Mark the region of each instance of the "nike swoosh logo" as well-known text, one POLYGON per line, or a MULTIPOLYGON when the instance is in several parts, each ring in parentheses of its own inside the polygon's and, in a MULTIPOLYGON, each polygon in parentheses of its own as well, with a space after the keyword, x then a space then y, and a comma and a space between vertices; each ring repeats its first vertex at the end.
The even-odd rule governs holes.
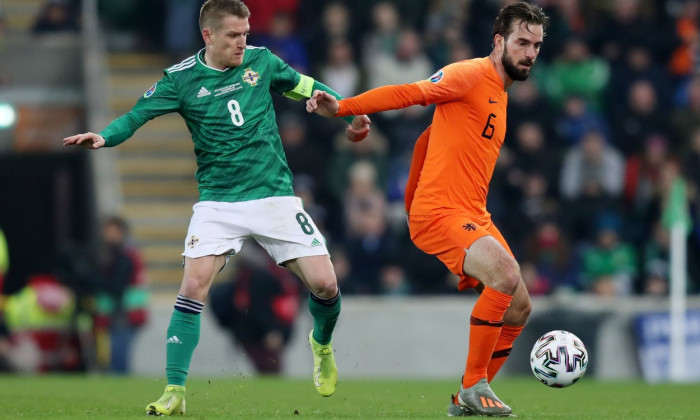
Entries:
POLYGON ((489 104, 494 104, 498 102, 492 99, 493 98, 489 98, 489 104))
POLYGON ((319 368, 316 375, 314 379, 315 385, 316 387, 320 387, 322 385, 319 381, 320 373, 320 368, 319 368))

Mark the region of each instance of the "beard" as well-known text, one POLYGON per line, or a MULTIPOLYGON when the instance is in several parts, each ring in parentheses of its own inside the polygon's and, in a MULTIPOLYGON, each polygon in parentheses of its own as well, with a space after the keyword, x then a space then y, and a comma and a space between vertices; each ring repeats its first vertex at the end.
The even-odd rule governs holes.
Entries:
MULTIPOLYGON (((521 69, 516 66, 508 52, 505 47, 502 56, 502 63, 505 71, 508 76, 512 79, 518 81, 523 81, 527 79, 529 75, 531 67, 527 68, 521 69)), ((530 60, 526 59, 519 62, 518 64, 531 65, 535 63, 530 60)))

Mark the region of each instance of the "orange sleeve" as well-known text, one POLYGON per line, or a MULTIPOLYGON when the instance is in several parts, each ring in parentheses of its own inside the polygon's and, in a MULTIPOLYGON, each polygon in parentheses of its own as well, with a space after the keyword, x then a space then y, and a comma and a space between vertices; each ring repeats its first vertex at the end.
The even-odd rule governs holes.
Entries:
POLYGON ((485 67, 482 61, 476 60, 468 60, 449 64, 441 69, 428 79, 419 81, 415 83, 421 90, 426 104, 443 103, 457 100, 467 94, 472 88, 483 76, 485 67))
POLYGON ((353 97, 344 99, 339 101, 339 110, 335 117, 343 117, 351 115, 358 115, 369 114, 389 110, 399 109, 414 105, 425 105, 425 101, 422 90, 414 83, 411 84, 391 85, 379 87, 353 97))
POLYGON ((428 141, 430 136, 431 126, 429 126, 418 138, 414 146, 410 169, 405 190, 405 209, 407 214, 409 214, 422 168, 427 154, 428 141))

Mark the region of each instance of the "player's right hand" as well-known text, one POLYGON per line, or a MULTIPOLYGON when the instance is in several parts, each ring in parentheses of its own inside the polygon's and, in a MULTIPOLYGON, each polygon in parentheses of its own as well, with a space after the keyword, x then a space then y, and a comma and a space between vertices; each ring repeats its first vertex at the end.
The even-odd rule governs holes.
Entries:
POLYGON ((97 149, 105 145, 105 139, 101 135, 90 132, 86 132, 88 133, 78 134, 73 136, 67 137, 63 139, 63 146, 79 145, 91 149, 97 149))
POLYGON ((315 90, 310 98, 307 100, 306 105, 307 112, 312 113, 316 113, 319 115, 326 117, 334 117, 337 113, 339 109, 339 105, 337 99, 327 92, 319 90, 315 90))
POLYGON ((367 115, 358 115, 360 116, 355 116, 351 125, 347 127, 346 132, 346 137, 352 142, 357 142, 361 141, 367 137, 370 131, 370 127, 371 121, 367 115))

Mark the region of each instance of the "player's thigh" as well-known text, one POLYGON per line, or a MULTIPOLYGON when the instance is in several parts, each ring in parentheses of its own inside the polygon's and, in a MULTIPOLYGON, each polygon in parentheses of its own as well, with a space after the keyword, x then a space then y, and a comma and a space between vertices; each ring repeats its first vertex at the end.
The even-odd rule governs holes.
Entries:
POLYGON ((227 256, 223 255, 210 255, 196 258, 185 257, 184 262, 184 270, 183 281, 180 290, 180 294, 187 297, 198 300, 203 302, 206 298, 209 290, 213 281, 216 276, 225 265, 227 256))
POLYGON ((299 276, 309 290, 319 297, 325 299, 329 299, 335 296, 338 291, 337 283, 333 267, 329 255, 321 255, 315 256, 302 257, 287 261, 284 265, 298 276, 299 276))

